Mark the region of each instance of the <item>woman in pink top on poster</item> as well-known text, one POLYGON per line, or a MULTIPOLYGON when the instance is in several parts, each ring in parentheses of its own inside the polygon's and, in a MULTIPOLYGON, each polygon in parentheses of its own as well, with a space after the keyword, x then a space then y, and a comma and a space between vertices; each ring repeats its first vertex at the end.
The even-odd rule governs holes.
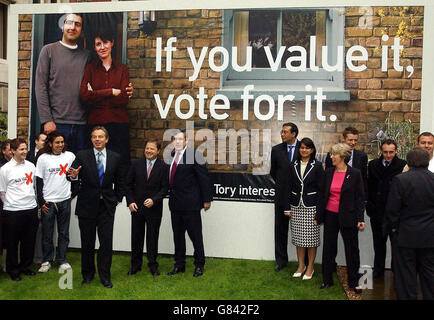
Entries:
POLYGON ((340 232, 344 243, 348 277, 348 284, 355 292, 360 294, 362 290, 359 285, 359 276, 358 272, 360 264, 359 248, 358 243, 358 230, 364 230, 364 197, 362 176, 359 170, 347 165, 351 155, 351 150, 347 144, 339 143, 331 147, 331 157, 334 167, 326 169, 323 188, 324 192, 322 196, 320 208, 317 212, 315 223, 318 224, 324 223, 323 251, 322 262, 323 283, 320 289, 325 289, 333 285, 333 279, 334 263, 337 253, 337 243, 338 233, 340 232))

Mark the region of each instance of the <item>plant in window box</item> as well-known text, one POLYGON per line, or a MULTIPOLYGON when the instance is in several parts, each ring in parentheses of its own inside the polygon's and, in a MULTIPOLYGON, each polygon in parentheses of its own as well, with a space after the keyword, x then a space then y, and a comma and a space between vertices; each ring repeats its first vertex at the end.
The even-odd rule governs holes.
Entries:
POLYGON ((6 141, 7 135, 7 117, 5 114, 1 113, 0 114, 0 143, 2 143, 5 139, 6 141))
POLYGON ((388 115, 385 120, 383 124, 377 126, 375 138, 370 142, 370 147, 372 151, 373 147, 376 146, 376 152, 371 152, 369 153, 379 156, 381 155, 381 143, 386 139, 392 139, 397 142, 398 147, 397 154, 402 159, 406 159, 406 154, 416 146, 416 137, 415 132, 417 132, 417 129, 410 119, 406 121, 398 121, 392 117, 392 111, 389 111, 388 115))

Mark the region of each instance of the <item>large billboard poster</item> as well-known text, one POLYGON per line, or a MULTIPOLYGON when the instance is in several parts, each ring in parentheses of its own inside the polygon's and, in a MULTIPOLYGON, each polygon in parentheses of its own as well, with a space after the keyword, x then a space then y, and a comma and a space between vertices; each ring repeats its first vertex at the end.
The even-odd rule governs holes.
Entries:
MULTIPOLYGON (((401 158, 412 146, 420 125, 424 6, 317 7, 241 8, 105 12, 102 5, 101 13, 82 13, 83 23, 78 45, 88 51, 95 62, 99 59, 95 38, 100 29, 110 33, 114 41, 111 53, 114 60, 125 65, 134 90, 132 99, 116 107, 126 109, 128 132, 121 144, 129 145, 129 158, 143 157, 145 140, 155 137, 163 142, 161 156, 169 162, 173 146, 169 143, 176 129, 186 130, 189 145, 202 154, 214 182, 214 199, 257 202, 272 202, 274 194, 274 182, 269 175, 271 147, 281 142, 280 131, 285 122, 295 123, 299 130, 298 139, 309 137, 315 142, 318 160, 324 161, 331 146, 340 141, 343 130, 351 125, 360 132, 357 148, 364 150, 372 159, 378 155, 378 142, 386 136, 397 140, 401 158)), ((38 87, 37 64, 43 46, 61 40, 68 10, 67 4, 59 13, 41 14, 20 14, 18 20, 18 52, 17 135, 33 138, 43 128, 36 93, 38 87)), ((88 99, 83 105, 89 126, 107 120, 90 116, 99 105, 88 99)), ((68 88, 68 96, 81 95, 79 86, 68 88)), ((83 69, 73 58, 64 63, 83 69)), ((60 115, 67 121, 72 114, 60 115)), ((119 118, 112 117, 107 121, 118 122, 119 118)))

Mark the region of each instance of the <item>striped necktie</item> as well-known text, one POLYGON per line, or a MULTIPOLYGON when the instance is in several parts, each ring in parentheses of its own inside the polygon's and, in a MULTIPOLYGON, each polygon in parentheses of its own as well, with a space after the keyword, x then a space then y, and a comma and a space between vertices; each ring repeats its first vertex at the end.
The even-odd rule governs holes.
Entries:
POLYGON ((103 155, 102 152, 98 152, 97 155, 97 166, 99 181, 100 185, 102 185, 104 174, 104 168, 102 158, 103 155))
POLYGON ((292 151, 294 147, 295 146, 289 145, 288 148, 289 157, 289 161, 292 162, 292 151))
POLYGON ((149 179, 152 169, 152 162, 149 162, 148 168, 147 171, 147 179, 149 179))

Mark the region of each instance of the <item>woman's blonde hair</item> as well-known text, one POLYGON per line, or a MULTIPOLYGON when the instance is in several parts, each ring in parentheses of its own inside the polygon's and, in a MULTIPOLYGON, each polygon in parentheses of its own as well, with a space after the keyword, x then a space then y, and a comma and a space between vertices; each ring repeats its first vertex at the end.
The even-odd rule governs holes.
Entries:
POLYGON ((340 143, 333 145, 330 150, 331 154, 339 155, 343 160, 344 158, 345 163, 348 163, 351 157, 351 148, 345 143, 340 143))

